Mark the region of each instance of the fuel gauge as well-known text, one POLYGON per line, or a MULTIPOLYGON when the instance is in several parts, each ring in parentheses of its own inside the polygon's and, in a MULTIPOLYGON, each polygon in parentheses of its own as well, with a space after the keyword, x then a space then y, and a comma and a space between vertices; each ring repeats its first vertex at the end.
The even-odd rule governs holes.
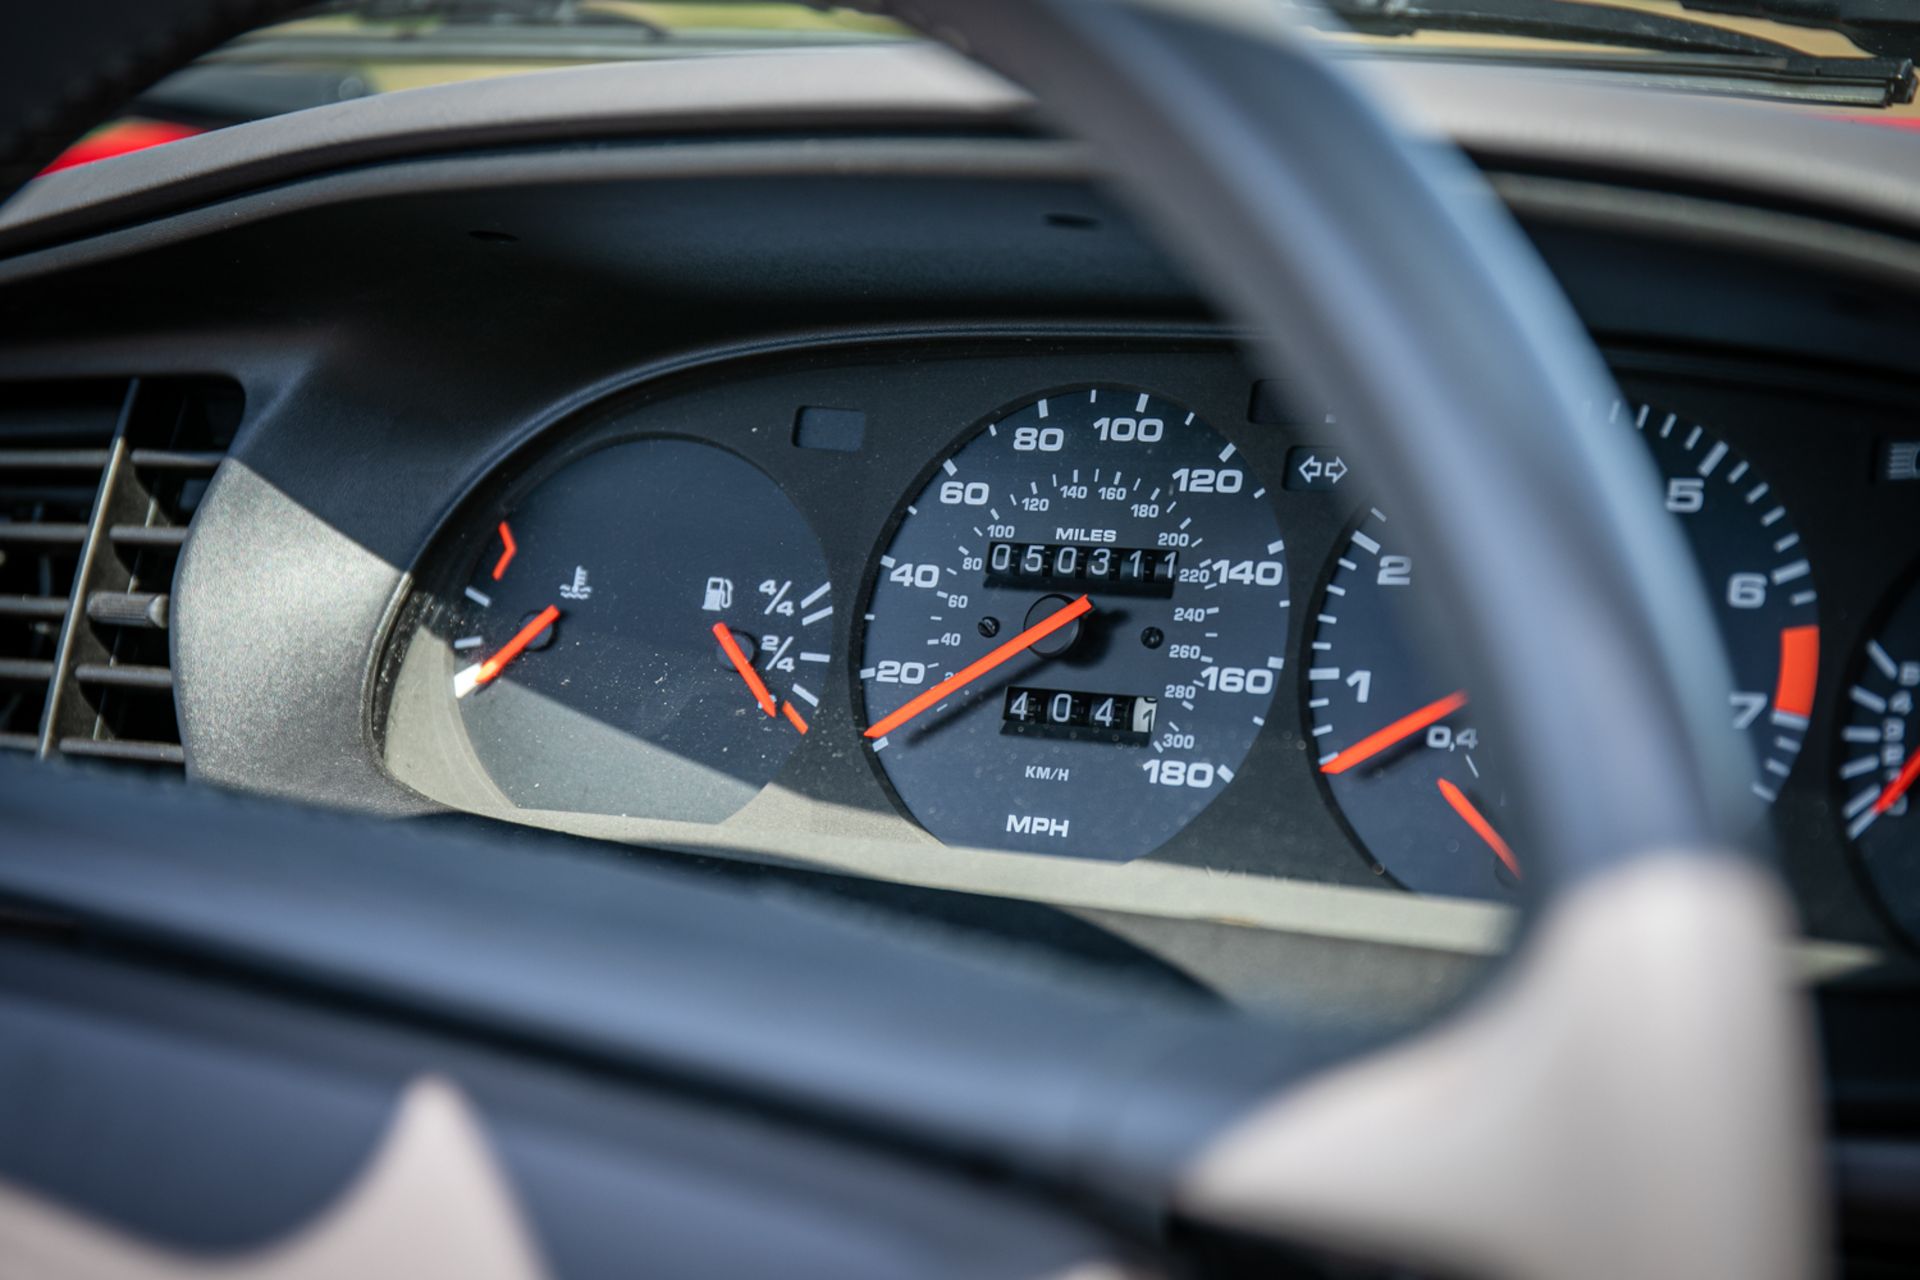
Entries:
POLYGON ((443 605, 438 626, 456 658, 447 688, 478 760, 497 788, 516 806, 712 822, 732 814, 772 779, 810 730, 831 659, 834 605, 822 552, 802 516, 767 475, 729 451, 685 439, 650 439, 607 446, 574 460, 491 514, 470 543, 471 573, 443 605))

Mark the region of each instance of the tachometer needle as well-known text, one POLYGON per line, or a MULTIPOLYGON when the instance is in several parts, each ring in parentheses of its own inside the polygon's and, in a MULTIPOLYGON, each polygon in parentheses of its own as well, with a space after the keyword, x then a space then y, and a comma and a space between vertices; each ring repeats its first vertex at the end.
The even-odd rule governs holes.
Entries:
POLYGON ((769 717, 775 717, 779 714, 776 700, 752 665, 728 626, 722 622, 715 622, 711 630, 729 660, 748 687, 760 709, 769 717))
POLYGON ((1033 645, 1091 611, 1092 607, 1088 596, 1082 595, 1036 624, 1019 633, 990 652, 909 701, 865 730, 866 739, 878 739, 905 724, 956 691, 1008 661, 1033 645))
POLYGON ((1486 818, 1457 785, 1442 777, 1438 782, 1438 788, 1448 804, 1476 833, 1514 876, 1519 877, 1522 872, 1509 846, 1486 818))
POLYGON ((1893 808, 1920 777, 1920 749, 1916 749, 1908 758, 1898 774, 1880 793, 1872 807, 1874 814, 1884 814, 1893 808))
POLYGON ((542 633, 560 618, 561 612, 557 606, 549 605, 521 628, 503 647, 490 657, 457 673, 454 678, 454 691, 456 698, 463 698, 476 689, 492 681, 542 633))
POLYGON ((1465 691, 1457 691, 1401 718, 1361 739, 1326 761, 1321 767, 1323 774, 1339 774, 1377 755, 1403 740, 1445 718, 1467 704, 1468 696, 1465 691))

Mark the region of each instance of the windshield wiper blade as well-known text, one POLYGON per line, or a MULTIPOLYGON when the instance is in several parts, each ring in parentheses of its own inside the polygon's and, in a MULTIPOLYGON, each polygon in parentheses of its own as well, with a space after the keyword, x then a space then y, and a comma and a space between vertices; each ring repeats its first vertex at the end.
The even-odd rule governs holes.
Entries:
POLYGON ((1883 57, 1920 58, 1920 7, 1911 0, 1679 0, 1684 8, 1704 12, 1765 19, 1787 25, 1834 31, 1843 35, 1863 50, 1883 57))
MULTIPOLYGON (((1851 104, 1881 105, 1912 100, 1915 89, 1914 65, 1909 57, 1832 57, 1807 54, 1789 45, 1701 21, 1574 0, 1325 0, 1325 10, 1354 30, 1367 35, 1397 37, 1424 31, 1443 31, 1617 47, 1667 55, 1656 67, 1661 76, 1683 78, 1695 61, 1708 77, 1793 85, 1808 91, 1801 95, 1817 101, 1828 86, 1836 99, 1851 104)), ((1691 7, 1737 9, 1846 4, 1849 0, 1682 0, 1691 7)), ((1576 63, 1600 70, 1600 61, 1574 53, 1534 55, 1526 61, 1576 63)), ((1458 56, 1501 56, 1494 51, 1459 50, 1458 56)), ((1607 65, 1629 70, 1635 63, 1624 60, 1607 65)), ((1865 6, 1882 0, 1850 0, 1865 6)), ((1920 32, 1920 12, 1911 19, 1920 32)))

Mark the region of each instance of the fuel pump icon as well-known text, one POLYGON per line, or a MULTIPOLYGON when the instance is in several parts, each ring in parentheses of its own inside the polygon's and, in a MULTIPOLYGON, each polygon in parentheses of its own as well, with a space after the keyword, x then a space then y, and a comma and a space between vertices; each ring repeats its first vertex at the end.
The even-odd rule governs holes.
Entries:
POLYGON ((720 612, 732 607, 734 590, 731 580, 723 577, 710 577, 706 582, 702 611, 720 612))

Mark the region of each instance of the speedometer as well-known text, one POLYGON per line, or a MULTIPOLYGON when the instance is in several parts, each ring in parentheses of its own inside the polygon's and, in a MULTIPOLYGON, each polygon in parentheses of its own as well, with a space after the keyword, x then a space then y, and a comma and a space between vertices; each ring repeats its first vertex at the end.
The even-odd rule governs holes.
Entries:
POLYGON ((1230 442, 1184 407, 1137 389, 1097 385, 1049 394, 991 421, 938 464, 924 487, 906 504, 871 582, 859 679, 872 757, 901 802, 930 833, 949 843, 1114 859, 1137 857, 1162 845, 1232 783, 1265 720, 1284 662, 1288 597, 1283 540, 1266 490, 1230 442))

